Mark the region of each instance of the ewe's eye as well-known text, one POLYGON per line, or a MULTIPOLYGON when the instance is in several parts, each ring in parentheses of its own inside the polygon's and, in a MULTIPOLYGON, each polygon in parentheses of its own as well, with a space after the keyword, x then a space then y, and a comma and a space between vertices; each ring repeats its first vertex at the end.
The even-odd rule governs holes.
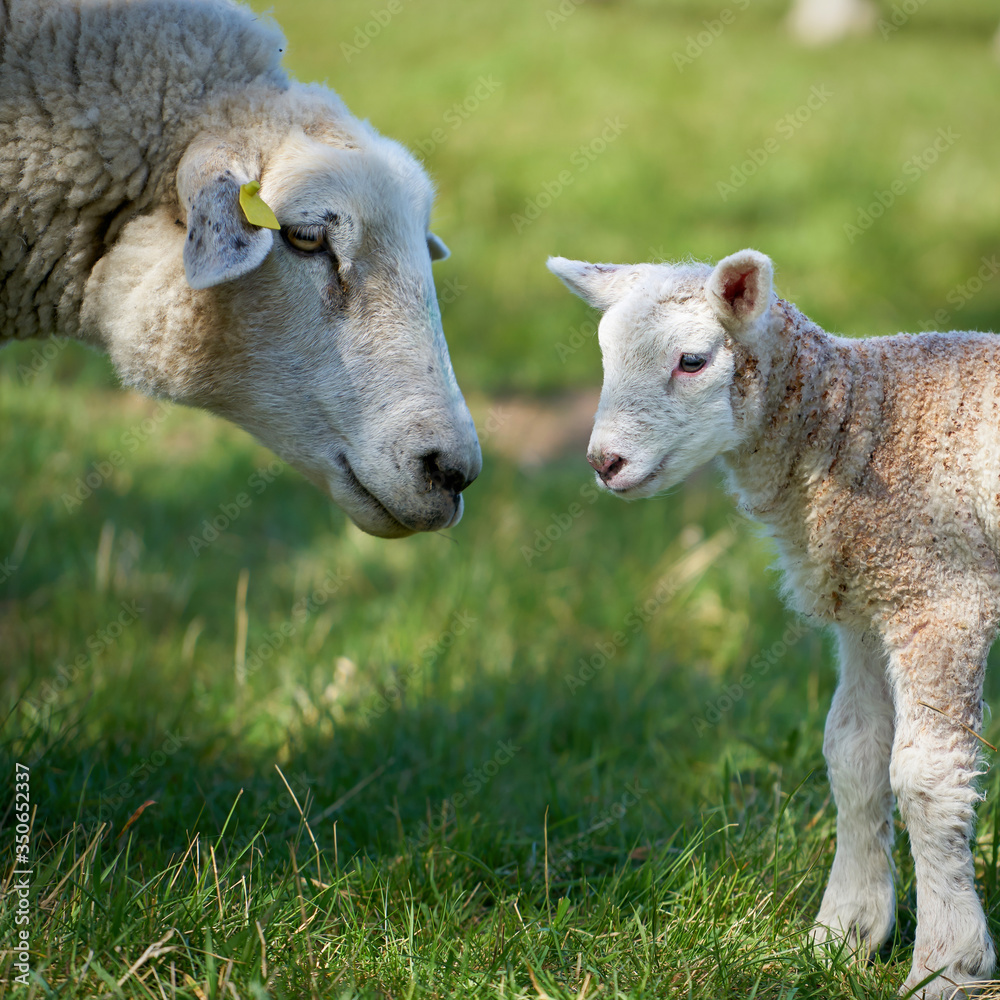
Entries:
POLYGON ((310 254, 322 253, 327 249, 325 227, 318 225, 286 227, 283 231, 284 238, 290 246, 301 253, 310 254))
POLYGON ((693 373, 702 369, 707 364, 707 357, 695 354, 682 354, 678 366, 679 370, 686 373, 693 373))

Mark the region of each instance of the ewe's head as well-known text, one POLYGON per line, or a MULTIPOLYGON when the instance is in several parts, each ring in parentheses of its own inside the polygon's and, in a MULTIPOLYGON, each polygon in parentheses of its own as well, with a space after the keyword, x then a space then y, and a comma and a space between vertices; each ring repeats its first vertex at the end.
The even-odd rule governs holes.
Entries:
POLYGON ((769 258, 749 249, 722 260, 714 270, 706 265, 603 265, 551 258, 547 266, 574 292, 605 313, 598 329, 604 369, 604 383, 587 456, 601 483, 614 493, 629 499, 653 495, 680 481, 699 465, 739 444, 741 437, 741 414, 734 404, 735 355, 742 346, 754 354, 753 345, 763 336, 772 299, 772 267, 769 258))
POLYGON ((294 130, 275 147, 257 148, 251 135, 245 142, 204 137, 191 146, 179 166, 177 187, 182 214, 136 220, 115 249, 109 279, 126 293, 109 299, 104 314, 117 311, 120 334, 111 338, 110 350, 126 382, 216 412, 248 430, 322 489, 365 531, 388 538, 452 526, 463 514, 462 490, 479 474, 481 458, 475 429, 455 379, 442 329, 431 269, 432 260, 447 256, 447 248, 428 230, 433 191, 421 167, 399 146, 355 122, 350 135, 312 137, 294 130), (273 211, 279 230, 251 224, 240 209, 240 189, 259 179, 259 196, 273 211))

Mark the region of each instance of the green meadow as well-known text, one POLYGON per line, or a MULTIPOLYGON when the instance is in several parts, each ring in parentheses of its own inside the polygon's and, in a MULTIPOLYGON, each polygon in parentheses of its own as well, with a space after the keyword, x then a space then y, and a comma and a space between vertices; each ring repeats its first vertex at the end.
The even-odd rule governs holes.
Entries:
MULTIPOLYGON (((583 455, 601 371, 594 314, 544 269, 547 254, 606 261, 714 259, 750 245, 774 258, 778 290, 827 329, 855 336, 931 329, 1000 329, 1000 132, 995 127, 1000 68, 992 46, 1000 15, 986 0, 879 2, 880 24, 872 34, 815 50, 792 44, 777 0, 545 0, 473 5, 430 0, 276 0, 272 12, 289 37, 287 65, 299 79, 327 82, 354 111, 419 154, 439 189, 433 226, 453 252, 435 271, 454 366, 480 429, 485 470, 466 495, 466 517, 448 532, 388 542, 365 536, 311 486, 243 432, 211 416, 123 392, 104 358, 61 341, 23 343, 0 352, 0 859, 0 995, 36 998, 553 998, 894 998, 909 967, 915 921, 913 870, 902 826, 897 841, 899 913, 893 939, 870 961, 812 948, 808 933, 834 852, 836 821, 820 745, 836 677, 830 641, 782 607, 770 542, 736 513, 712 465, 661 498, 626 505, 595 490, 583 455), (30 865, 23 909, 15 873, 15 785, 20 764, 30 773, 30 865), (16 985, 18 930, 28 931, 30 985, 16 985)), ((1000 929, 1000 799, 991 773, 977 831, 976 871, 995 935, 1000 929)), ((992 672, 985 697, 997 704, 1000 672, 992 672)))

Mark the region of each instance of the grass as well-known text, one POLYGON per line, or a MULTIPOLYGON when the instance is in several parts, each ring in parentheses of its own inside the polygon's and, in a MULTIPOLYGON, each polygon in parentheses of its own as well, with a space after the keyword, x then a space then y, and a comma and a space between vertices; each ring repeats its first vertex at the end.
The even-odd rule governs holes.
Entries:
MULTIPOLYGON (((599 357, 588 312, 542 269, 547 252, 602 259, 716 257, 750 243, 774 256, 782 289, 827 327, 862 334, 916 328, 944 309, 951 325, 997 328, 1000 283, 959 294, 995 247, 997 133, 982 127, 998 69, 985 52, 996 14, 985 4, 923 5, 898 32, 809 53, 784 43, 778 3, 752 4, 681 73, 672 57, 722 8, 693 0, 675 5, 585 2, 552 27, 543 5, 406 5, 349 61, 338 47, 371 19, 372 3, 277 3, 295 73, 334 84, 354 110, 414 147, 447 128, 425 158, 441 190, 435 226, 456 253, 437 272, 455 367, 474 404, 487 462, 458 528, 390 544, 357 533, 326 500, 241 432, 209 416, 119 392, 104 360, 71 345, 19 344, 0 355, 0 601, 2 821, 12 832, 15 761, 31 768, 30 985, 11 996, 76 998, 523 997, 890 998, 907 972, 915 922, 912 863, 899 831, 899 919, 895 937, 870 964, 813 950, 807 935, 833 854, 835 820, 820 745, 835 678, 825 637, 799 628, 778 601, 768 543, 734 513, 711 468, 660 500, 628 505, 593 494, 579 454, 557 454, 539 468, 515 465, 503 443, 513 393, 563 392, 599 381, 599 357), (843 229, 941 129, 960 136, 876 224, 850 243, 843 229), (628 126, 520 233, 512 220, 618 115, 628 126), (779 149, 724 202, 716 186, 771 135, 779 149), (785 140, 777 126, 817 85, 834 94, 785 140), (443 116, 490 75, 500 84, 454 129, 443 116), (254 501, 231 517, 241 491, 254 501)), ((994 932, 999 929, 997 779, 980 813, 977 873, 994 932)), ((18 897, 8 874, 0 904, 0 982, 12 984, 18 897)), ((11 835, 3 840, 4 873, 14 871, 11 835)))

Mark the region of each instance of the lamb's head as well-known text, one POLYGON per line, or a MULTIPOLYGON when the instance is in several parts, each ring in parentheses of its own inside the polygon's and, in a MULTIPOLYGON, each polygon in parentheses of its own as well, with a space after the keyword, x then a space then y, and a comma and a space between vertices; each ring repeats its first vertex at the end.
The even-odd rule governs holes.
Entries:
POLYGON ((603 265, 551 258, 547 266, 574 292, 603 312, 598 335, 603 357, 604 383, 587 456, 601 484, 614 493, 628 499, 653 495, 679 482, 700 464, 737 446, 743 437, 745 409, 741 402, 736 368, 754 356, 769 330, 767 319, 773 299, 771 260, 752 250, 744 250, 721 261, 714 269, 706 265, 603 265))
POLYGON ((123 381, 144 390, 216 412, 245 428, 320 487, 365 531, 388 538, 451 526, 463 515, 462 490, 480 473, 481 459, 476 431, 455 379, 441 325, 430 264, 449 252, 428 227, 433 191, 422 169, 403 148, 355 122, 355 133, 334 143, 296 130, 271 150, 205 138, 189 147, 178 169, 179 207, 167 207, 130 223, 112 251, 94 270, 99 288, 87 298, 123 381), (241 189, 260 181, 259 198, 273 211, 279 230, 251 224, 240 206, 241 189))

